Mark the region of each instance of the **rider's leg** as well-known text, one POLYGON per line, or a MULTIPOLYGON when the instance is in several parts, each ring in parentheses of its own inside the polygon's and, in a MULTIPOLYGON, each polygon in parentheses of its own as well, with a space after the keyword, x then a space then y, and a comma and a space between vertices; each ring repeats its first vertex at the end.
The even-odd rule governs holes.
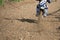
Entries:
POLYGON ((44 9, 44 13, 43 16, 47 16, 48 12, 48 9, 44 9))
POLYGON ((36 8, 36 15, 37 17, 40 13, 40 8, 39 3, 36 8))

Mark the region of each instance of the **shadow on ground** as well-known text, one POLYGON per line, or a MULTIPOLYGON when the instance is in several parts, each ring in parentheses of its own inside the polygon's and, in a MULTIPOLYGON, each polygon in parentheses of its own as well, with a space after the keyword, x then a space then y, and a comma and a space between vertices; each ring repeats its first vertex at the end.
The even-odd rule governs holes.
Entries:
POLYGON ((36 21, 38 20, 30 19, 23 18, 21 19, 15 19, 7 18, 3 18, 6 20, 17 20, 23 22, 34 23, 38 22, 36 21))
POLYGON ((23 18, 21 19, 17 19, 18 21, 25 22, 32 23, 36 23, 36 20, 32 19, 27 19, 23 18))

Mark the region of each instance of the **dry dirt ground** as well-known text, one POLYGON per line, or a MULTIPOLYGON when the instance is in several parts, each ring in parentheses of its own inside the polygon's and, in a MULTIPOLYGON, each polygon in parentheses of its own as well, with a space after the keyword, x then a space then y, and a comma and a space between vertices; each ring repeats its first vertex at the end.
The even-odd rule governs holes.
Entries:
POLYGON ((38 2, 37 2, 34 0, 33 1, 29 0, 24 0, 26 1, 16 2, 18 3, 13 2, 15 3, 10 2, 8 3, 7 1, 3 7, 0 7, 0 40, 60 40, 60 7, 59 3, 60 5, 60 0, 55 1, 57 2, 53 2, 50 4, 48 4, 49 10, 48 9, 49 12, 47 17, 43 18, 43 21, 40 21, 38 25, 37 22, 38 18, 34 15, 36 14, 35 8, 36 10, 36 6, 38 2))

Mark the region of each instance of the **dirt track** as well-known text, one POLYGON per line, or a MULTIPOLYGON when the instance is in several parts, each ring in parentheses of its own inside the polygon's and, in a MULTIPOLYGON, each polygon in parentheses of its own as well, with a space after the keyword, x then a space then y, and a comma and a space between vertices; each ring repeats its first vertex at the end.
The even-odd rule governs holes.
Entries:
POLYGON ((39 27, 37 23, 36 24, 37 18, 35 15, 36 11, 35 12, 37 2, 33 0, 32 2, 30 1, 26 1, 18 3, 13 3, 15 4, 10 3, 6 2, 8 3, 5 3, 4 7, 0 7, 0 40, 60 40, 60 5, 58 5, 60 2, 60 0, 57 0, 57 2, 53 2, 50 4, 48 4, 49 8, 49 15, 46 17, 42 19, 44 19, 42 23, 41 22, 42 26, 43 27, 39 27))

